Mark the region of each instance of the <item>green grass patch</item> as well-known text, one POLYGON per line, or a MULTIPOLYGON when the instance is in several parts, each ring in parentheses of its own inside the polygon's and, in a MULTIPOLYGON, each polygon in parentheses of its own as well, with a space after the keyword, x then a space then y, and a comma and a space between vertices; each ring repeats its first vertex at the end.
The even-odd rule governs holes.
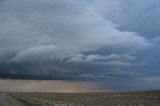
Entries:
POLYGON ((54 103, 46 102, 48 101, 43 101, 32 98, 19 96, 11 94, 8 94, 11 96, 15 98, 19 101, 23 103, 27 106, 55 106, 55 104, 54 103))

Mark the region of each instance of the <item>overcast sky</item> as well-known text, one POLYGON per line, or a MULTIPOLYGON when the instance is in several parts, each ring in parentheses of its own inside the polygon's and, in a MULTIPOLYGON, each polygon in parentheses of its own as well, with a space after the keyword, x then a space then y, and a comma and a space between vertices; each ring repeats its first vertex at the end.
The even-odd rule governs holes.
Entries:
POLYGON ((133 81, 137 80, 148 83, 155 83, 159 88, 160 74, 160 32, 160 0, 0 0, 0 77, 3 78, 30 79, 44 79, 67 80, 106 80, 133 81))

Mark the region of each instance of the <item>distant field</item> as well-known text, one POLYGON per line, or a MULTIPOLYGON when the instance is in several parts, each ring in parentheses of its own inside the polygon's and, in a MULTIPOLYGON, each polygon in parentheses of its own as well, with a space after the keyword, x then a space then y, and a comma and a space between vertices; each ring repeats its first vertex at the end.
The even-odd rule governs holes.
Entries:
MULTIPOLYGON (((18 98, 26 98, 26 100, 30 100, 38 102, 40 101, 43 102, 49 103, 51 104, 47 106, 52 106, 52 102, 54 104, 53 106, 91 106, 160 106, 160 90, 155 90, 157 91, 144 91, 126 92, 117 92, 99 93, 11 93, 9 94, 13 95, 18 98)), ((37 104, 36 106, 38 106, 37 104)))

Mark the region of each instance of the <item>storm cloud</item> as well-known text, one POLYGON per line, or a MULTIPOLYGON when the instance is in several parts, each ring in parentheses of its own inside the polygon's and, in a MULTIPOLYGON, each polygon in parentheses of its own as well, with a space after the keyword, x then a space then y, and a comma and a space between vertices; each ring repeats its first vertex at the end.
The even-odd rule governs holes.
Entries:
POLYGON ((150 1, 150 0, 96 0, 91 1, 89 0, 35 0, 0 0, 0 77, 3 78, 37 79, 52 79, 75 80, 95 80, 118 79, 132 79, 151 76, 157 78, 160 74, 157 70, 160 56, 157 52, 160 50, 159 36, 160 18, 158 11, 160 11, 160 2, 157 0, 150 1))

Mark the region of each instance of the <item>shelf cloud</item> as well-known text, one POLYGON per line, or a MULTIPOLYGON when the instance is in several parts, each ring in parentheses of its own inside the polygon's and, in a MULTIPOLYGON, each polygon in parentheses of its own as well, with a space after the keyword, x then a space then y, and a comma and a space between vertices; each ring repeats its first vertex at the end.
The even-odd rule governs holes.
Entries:
POLYGON ((72 80, 88 80, 125 79, 132 79, 152 76, 159 77, 160 73, 157 71, 159 67, 158 65, 160 61, 158 58, 160 57, 158 52, 160 43, 159 36, 160 32, 158 28, 160 27, 160 6, 159 8, 160 1, 154 0, 112 0, 92 0, 94 1, 86 0, 32 0, 0 0, 0 74, 0 78, 7 78, 30 79, 49 79, 72 80))

